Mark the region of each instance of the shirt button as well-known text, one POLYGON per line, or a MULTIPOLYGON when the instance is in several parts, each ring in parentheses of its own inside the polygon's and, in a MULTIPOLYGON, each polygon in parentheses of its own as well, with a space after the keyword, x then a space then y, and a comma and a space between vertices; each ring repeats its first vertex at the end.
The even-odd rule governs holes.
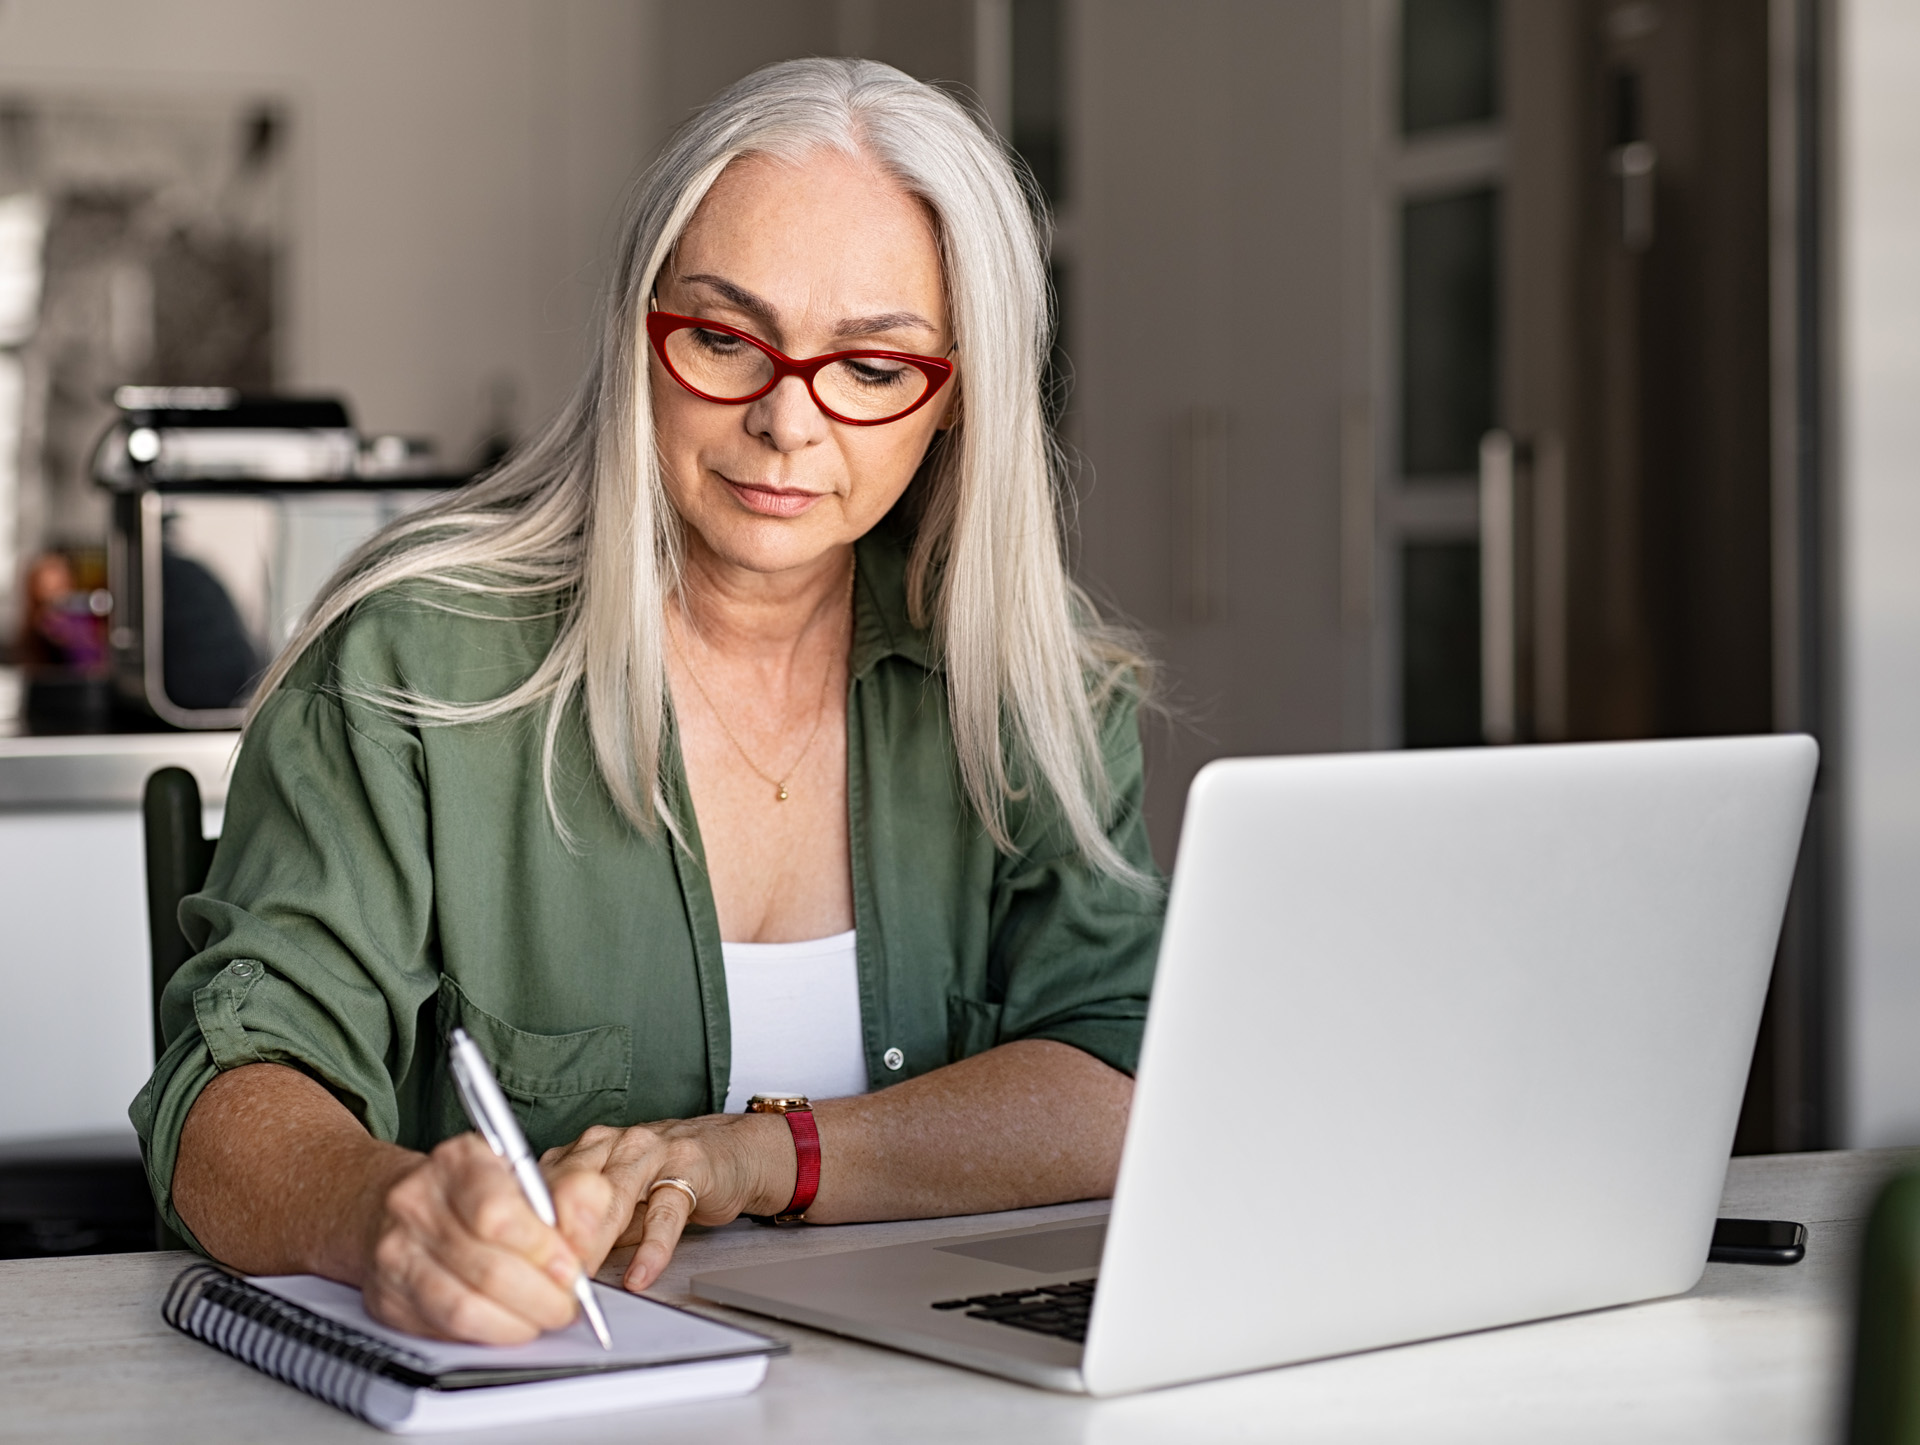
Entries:
POLYGON ((238 960, 231 965, 231 971, 236 977, 244 979, 253 977, 256 971, 257 965, 251 960, 238 960))
POLYGON ((899 1071, 904 1065, 904 1053, 897 1047, 889 1047, 883 1055, 882 1061, 887 1069, 891 1071, 899 1071))

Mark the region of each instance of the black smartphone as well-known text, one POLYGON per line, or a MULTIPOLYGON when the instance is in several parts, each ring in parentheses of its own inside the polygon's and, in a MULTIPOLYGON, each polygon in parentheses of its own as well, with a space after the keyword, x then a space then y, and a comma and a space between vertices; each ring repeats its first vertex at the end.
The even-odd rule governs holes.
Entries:
POLYGON ((1806 1227, 1802 1224, 1785 1221, 1723 1218, 1716 1221, 1708 1258, 1712 1262, 1771 1265, 1791 1265, 1799 1262, 1805 1254, 1806 1227))

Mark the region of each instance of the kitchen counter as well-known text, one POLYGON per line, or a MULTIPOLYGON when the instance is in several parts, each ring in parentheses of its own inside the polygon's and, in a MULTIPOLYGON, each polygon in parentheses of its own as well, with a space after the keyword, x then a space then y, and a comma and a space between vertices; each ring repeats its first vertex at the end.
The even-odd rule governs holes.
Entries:
POLYGON ((67 736, 0 736, 0 811, 114 807, 139 809, 146 777, 159 768, 176 765, 187 768, 198 780, 204 804, 211 808, 224 805, 228 770, 241 734, 232 731, 196 733, 178 732, 96 734, 67 736))

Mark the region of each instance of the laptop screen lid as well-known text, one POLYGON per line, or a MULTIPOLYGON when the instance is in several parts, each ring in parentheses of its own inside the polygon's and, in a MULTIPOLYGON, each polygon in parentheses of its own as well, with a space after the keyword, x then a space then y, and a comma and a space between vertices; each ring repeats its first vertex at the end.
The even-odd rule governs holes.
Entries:
POLYGON ((1234 760, 1203 768, 1189 794, 1162 950, 1082 1372, 1091 1392, 1110 1394, 1683 1292, 1702 1272, 1818 756, 1807 737, 1764 738, 1234 760))

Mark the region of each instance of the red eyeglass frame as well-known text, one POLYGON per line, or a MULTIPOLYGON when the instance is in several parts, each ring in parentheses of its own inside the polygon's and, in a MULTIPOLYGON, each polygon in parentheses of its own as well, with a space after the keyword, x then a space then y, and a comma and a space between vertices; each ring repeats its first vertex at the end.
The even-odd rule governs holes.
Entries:
POLYGON ((798 376, 823 414, 836 421, 852 426, 877 426, 899 421, 930 402, 952 376, 955 365, 943 358, 886 350, 845 350, 796 361, 743 330, 711 320, 654 310, 647 313, 646 328, 654 352, 670 376, 687 392, 704 400, 724 405, 745 405, 770 393, 786 376, 798 376), (876 419, 851 418, 837 412, 823 402, 814 387, 814 376, 823 368, 838 361, 854 358, 872 358, 902 362, 918 368, 929 381, 928 389, 908 407, 890 416, 876 419), (666 351, 666 339, 675 332, 693 327, 724 333, 750 344, 770 360, 774 373, 765 386, 750 395, 736 398, 712 396, 693 386, 675 368, 666 351))

